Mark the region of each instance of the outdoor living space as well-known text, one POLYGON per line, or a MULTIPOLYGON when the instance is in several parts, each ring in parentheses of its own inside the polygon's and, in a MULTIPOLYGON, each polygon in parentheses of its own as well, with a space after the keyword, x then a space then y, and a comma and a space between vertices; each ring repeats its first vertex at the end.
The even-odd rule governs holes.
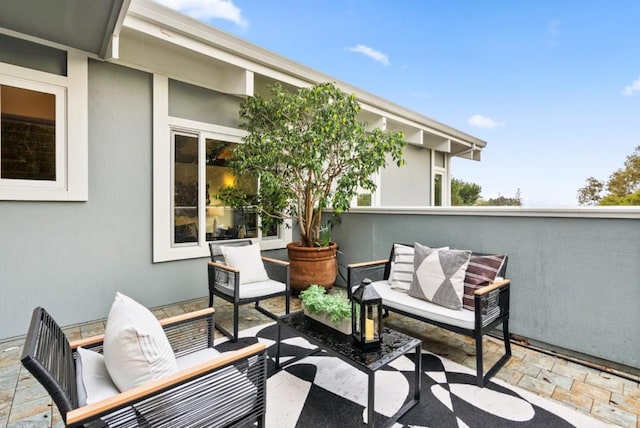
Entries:
MULTIPOLYGON (((576 359, 569 359, 527 346, 523 346, 514 341, 512 345, 512 359, 497 373, 496 378, 546 398, 615 426, 640 428, 640 376, 595 366, 576 359)), ((15 427, 51 427, 62 426, 61 418, 49 395, 20 364, 19 360, 22 350, 23 338, 0 341, 0 426, 15 427)), ((462 336, 397 315, 391 314, 385 323, 389 326, 421 339, 424 349, 470 368, 475 369, 475 361, 473 341, 462 336)), ((202 298, 171 305, 154 308, 152 312, 159 318, 166 318, 207 307, 207 298, 202 298)), ((105 319, 69 327, 64 330, 71 340, 83 338, 102 333, 104 329, 105 319)), ((249 305, 241 307, 241 330, 273 321, 249 305)), ((231 305, 222 301, 216 301, 216 316, 223 324, 231 321, 231 305)), ((498 339, 489 338, 484 340, 488 359, 499 358, 502 345, 498 339)), ((283 299, 277 298, 262 303, 266 308, 277 313, 284 313, 283 299)), ((300 301, 293 297, 291 311, 300 310, 300 301)), ((336 288, 334 292, 344 293, 344 289, 336 288)))

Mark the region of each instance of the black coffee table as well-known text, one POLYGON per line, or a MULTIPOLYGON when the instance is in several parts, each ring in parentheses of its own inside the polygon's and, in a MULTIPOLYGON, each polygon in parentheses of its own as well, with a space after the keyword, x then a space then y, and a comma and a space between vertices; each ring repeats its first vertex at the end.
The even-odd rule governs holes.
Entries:
POLYGON ((367 374, 368 378, 367 418, 369 427, 375 427, 374 407, 375 383, 375 372, 401 356, 406 354, 412 350, 416 351, 414 387, 414 396, 412 400, 406 403, 386 422, 385 426, 390 426, 420 401, 421 377, 421 341, 417 339, 386 327, 383 328, 382 345, 378 350, 364 352, 355 346, 351 335, 345 335, 306 316, 300 311, 279 318, 277 324, 277 343, 275 361, 276 370, 290 364, 318 351, 323 350, 367 374), (318 347, 310 353, 293 358, 280 366, 281 326, 292 330, 318 347))

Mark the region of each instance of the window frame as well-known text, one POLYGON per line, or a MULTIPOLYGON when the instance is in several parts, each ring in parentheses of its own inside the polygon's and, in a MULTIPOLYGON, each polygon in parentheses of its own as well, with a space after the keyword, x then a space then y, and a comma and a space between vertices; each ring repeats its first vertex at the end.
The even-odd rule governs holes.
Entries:
MULTIPOLYGON (((198 203, 198 242, 191 244, 173 244, 173 185, 173 133, 192 135, 198 135, 198 155, 199 159, 198 171, 199 183, 206 183, 206 139, 211 138, 241 144, 246 131, 240 129, 169 116, 168 77, 154 74, 153 79, 153 200, 153 263, 206 257, 210 255, 209 244, 206 240, 206 204, 198 203)), ((292 239, 292 231, 289 220, 281 228, 278 237, 262 237, 259 231, 259 238, 249 238, 254 242, 259 242, 262 250, 283 249, 292 239)), ((206 201, 206 186, 198 185, 199 201, 206 201)))
POLYGON ((0 200, 63 201, 88 201, 88 56, 78 51, 70 50, 67 53, 67 77, 0 62, 0 84, 31 90, 54 94, 56 99, 56 181, 42 180, 0 179, 0 200))

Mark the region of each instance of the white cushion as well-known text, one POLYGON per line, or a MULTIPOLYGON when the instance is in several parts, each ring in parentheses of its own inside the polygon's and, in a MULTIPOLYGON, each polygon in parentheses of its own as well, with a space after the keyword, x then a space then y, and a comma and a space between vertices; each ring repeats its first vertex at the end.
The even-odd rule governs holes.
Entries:
POLYGON ((240 284, 244 284, 268 280, 269 278, 265 269, 261 256, 259 244, 255 244, 239 246, 222 246, 221 250, 225 260, 225 264, 240 271, 240 284))
POLYGON ((97 352, 80 347, 77 348, 76 369, 76 377, 79 406, 91 404, 118 394, 119 391, 112 381, 110 377, 105 364, 103 355, 97 352))
POLYGON ((415 315, 419 317, 471 330, 475 329, 475 316, 474 312, 465 309, 461 310, 454 310, 423 300, 409 296, 406 292, 392 289, 386 281, 378 281, 371 284, 382 298, 383 305, 415 315))
POLYGON ((159 322, 148 309, 121 293, 117 293, 108 316, 104 336, 104 357, 106 366, 111 378, 121 392, 141 385, 147 382, 177 372, 176 360, 169 342, 159 322))
POLYGON ((178 369, 179 370, 190 368, 198 364, 206 362, 218 357, 221 353, 213 348, 206 348, 201 350, 184 355, 176 358, 176 361, 178 369))
POLYGON ((399 244, 394 244, 394 252, 392 260, 392 267, 390 274, 391 288, 408 291, 412 281, 414 269, 414 251, 413 247, 399 244))
POLYGON ((286 289, 286 284, 273 280, 269 279, 265 281, 256 282, 245 284, 239 289, 239 294, 241 299, 247 298, 251 298, 269 295, 280 292, 284 292, 286 289))

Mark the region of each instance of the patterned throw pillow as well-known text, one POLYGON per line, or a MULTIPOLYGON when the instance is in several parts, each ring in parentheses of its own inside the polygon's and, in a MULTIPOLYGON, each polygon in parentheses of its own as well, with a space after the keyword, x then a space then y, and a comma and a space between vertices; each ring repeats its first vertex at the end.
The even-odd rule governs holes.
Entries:
POLYGON ((414 261, 415 271, 408 295, 456 310, 462 309, 462 300, 465 274, 471 255, 471 251, 457 250, 433 249, 416 243, 414 261))
POLYGON ((474 311, 474 291, 485 286, 494 281, 504 264, 507 255, 484 255, 482 256, 472 256, 469 263, 464 281, 464 289, 463 308, 474 311))
POLYGON ((394 244, 394 253, 392 261, 392 267, 390 275, 390 280, 391 288, 401 291, 408 291, 412 282, 414 270, 414 248, 409 246, 398 244, 394 244))

